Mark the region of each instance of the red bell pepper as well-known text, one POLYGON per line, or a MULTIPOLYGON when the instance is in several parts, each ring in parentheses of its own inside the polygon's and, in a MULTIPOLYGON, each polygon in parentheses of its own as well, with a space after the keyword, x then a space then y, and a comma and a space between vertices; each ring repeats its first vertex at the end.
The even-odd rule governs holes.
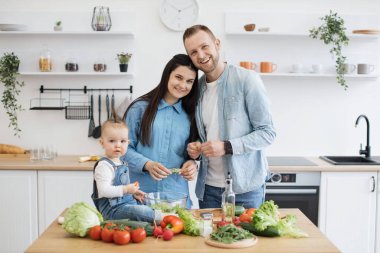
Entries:
POLYGON ((161 227, 164 229, 169 229, 173 231, 175 233, 173 234, 178 234, 182 232, 184 228, 184 223, 179 217, 172 215, 166 215, 161 222, 161 227))

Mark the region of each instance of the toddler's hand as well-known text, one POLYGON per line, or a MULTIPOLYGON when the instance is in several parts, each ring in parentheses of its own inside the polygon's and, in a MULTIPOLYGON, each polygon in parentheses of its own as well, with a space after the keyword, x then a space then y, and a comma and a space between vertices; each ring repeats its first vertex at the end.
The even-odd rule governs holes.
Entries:
POLYGON ((134 184, 129 184, 124 186, 123 189, 123 193, 126 194, 133 194, 137 192, 139 188, 139 186, 137 184, 133 183, 134 184))
POLYGON ((141 191, 142 190, 137 190, 133 195, 134 198, 141 203, 142 203, 144 202, 144 198, 145 192, 141 191))

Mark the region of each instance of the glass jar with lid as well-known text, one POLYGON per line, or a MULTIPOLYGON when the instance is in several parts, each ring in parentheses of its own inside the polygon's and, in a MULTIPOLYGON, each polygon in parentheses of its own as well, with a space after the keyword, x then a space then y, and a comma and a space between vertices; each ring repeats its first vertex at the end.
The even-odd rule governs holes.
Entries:
POLYGON ((47 46, 48 45, 44 45, 44 50, 41 52, 39 60, 39 70, 42 72, 50 72, 52 69, 52 62, 51 53, 47 46))

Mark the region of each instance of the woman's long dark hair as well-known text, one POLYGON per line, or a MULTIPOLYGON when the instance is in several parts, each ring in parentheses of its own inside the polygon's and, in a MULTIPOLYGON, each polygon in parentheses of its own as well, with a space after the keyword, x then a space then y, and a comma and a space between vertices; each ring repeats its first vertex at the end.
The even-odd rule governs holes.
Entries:
POLYGON ((140 133, 137 139, 144 145, 150 146, 151 129, 157 112, 160 101, 168 91, 168 84, 170 75, 178 66, 184 66, 196 72, 196 76, 192 88, 189 94, 182 98, 182 105, 188 116, 190 123, 190 132, 189 141, 191 142, 198 139, 198 133, 195 121, 195 109, 198 98, 198 71, 188 56, 184 54, 176 54, 165 66, 160 82, 154 89, 138 98, 131 103, 124 115, 124 121, 131 106, 138 101, 147 101, 148 105, 143 115, 141 122, 140 133))

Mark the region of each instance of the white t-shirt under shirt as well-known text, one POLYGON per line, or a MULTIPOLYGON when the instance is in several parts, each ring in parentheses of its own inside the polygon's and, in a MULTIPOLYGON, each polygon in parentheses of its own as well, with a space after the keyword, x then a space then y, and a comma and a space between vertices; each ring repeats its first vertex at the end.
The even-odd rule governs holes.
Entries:
MULTIPOLYGON (((107 198, 122 197, 123 195, 123 185, 115 186, 113 185, 115 176, 115 171, 114 167, 108 162, 103 160, 101 161, 100 161, 95 169, 94 177, 96 182, 98 193, 98 197, 100 198, 104 197, 107 198)), ((121 164, 121 163, 114 162, 116 166, 121 164)))
MULTIPOLYGON (((202 119, 204 123, 206 131, 206 135, 207 141, 215 141, 219 140, 218 110, 218 105, 217 107, 218 100, 217 85, 217 81, 205 84, 207 87, 204 93, 202 101, 202 119)), ((225 181, 224 170, 222 161, 222 157, 210 157, 209 159, 208 170, 206 178, 206 184, 211 186, 218 187, 225 187, 225 181)))

